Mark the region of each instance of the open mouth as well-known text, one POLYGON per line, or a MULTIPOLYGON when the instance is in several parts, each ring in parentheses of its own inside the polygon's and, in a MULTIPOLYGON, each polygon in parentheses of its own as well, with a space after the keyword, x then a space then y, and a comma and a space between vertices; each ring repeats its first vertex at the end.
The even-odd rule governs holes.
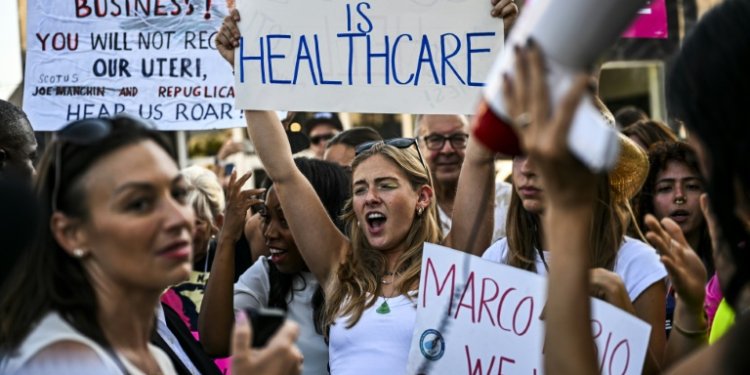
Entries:
POLYGON ((674 221, 678 223, 682 223, 688 220, 690 214, 688 211, 684 210, 677 210, 670 213, 669 217, 673 219, 674 221))
POLYGON ((379 212, 371 212, 366 215, 366 220, 369 231, 374 234, 382 229, 387 219, 385 215, 379 212))
POLYGON ((270 255, 270 260, 275 263, 277 263, 281 261, 286 257, 287 251, 281 249, 271 248, 269 249, 270 255))

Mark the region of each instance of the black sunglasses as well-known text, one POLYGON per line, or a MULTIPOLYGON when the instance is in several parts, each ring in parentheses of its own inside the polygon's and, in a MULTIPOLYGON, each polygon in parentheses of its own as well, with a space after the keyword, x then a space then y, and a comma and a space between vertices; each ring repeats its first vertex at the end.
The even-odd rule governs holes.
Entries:
POLYGON ((112 127, 112 123, 110 119, 102 118, 92 118, 75 121, 65 126, 55 134, 56 149, 55 160, 55 175, 51 199, 52 208, 53 212, 58 211, 58 198, 61 180, 62 158, 62 151, 66 144, 72 144, 78 146, 83 146, 88 145, 103 139, 111 133, 112 127))
POLYGON ((359 145, 355 148, 355 156, 356 156, 372 148, 375 144, 382 143, 401 149, 406 149, 412 146, 415 146, 420 162, 424 167, 431 185, 431 177, 428 169, 424 160, 416 138, 392 138, 381 141, 370 141, 363 143, 359 145))
POLYGON ((329 134, 324 134, 311 137, 310 140, 312 144, 316 144, 316 145, 324 141, 327 141, 331 139, 336 135, 332 133, 327 133, 329 134))

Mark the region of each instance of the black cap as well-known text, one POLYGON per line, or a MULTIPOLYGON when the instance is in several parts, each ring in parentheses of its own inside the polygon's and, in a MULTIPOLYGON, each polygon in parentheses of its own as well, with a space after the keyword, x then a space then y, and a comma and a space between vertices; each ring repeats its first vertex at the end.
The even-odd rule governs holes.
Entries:
POLYGON ((310 118, 304 123, 303 128, 304 133, 309 136, 312 130, 319 125, 327 124, 332 126, 339 131, 343 131, 343 126, 339 118, 337 113, 327 112, 317 112, 310 118))

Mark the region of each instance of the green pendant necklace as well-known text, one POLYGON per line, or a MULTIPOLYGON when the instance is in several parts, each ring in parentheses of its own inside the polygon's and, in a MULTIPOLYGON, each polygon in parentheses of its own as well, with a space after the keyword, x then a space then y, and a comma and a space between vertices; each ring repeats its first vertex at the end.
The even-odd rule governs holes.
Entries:
POLYGON ((379 314, 388 314, 392 311, 391 310, 387 302, 387 298, 384 298, 384 300, 382 304, 376 309, 376 312, 379 314))
MULTIPOLYGON (((392 311, 391 310, 388 304, 388 300, 389 299, 384 296, 383 295, 384 300, 382 304, 376 309, 376 313, 381 314, 388 314, 392 311)), ((394 280, 388 281, 383 278, 381 282, 386 285, 391 284, 394 280)), ((387 272, 383 275, 385 276, 394 276, 395 279, 395 274, 392 272, 387 272)))

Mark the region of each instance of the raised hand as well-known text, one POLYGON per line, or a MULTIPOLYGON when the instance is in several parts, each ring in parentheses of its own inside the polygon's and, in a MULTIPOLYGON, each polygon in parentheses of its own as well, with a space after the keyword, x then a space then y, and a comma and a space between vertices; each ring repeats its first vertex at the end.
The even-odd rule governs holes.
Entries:
POLYGON ((622 280, 619 275, 604 268, 596 268, 591 270, 590 277, 590 291, 592 296, 605 301, 635 316, 636 312, 622 280))
POLYGON ((551 101, 544 68, 544 58, 541 51, 531 39, 527 47, 515 47, 517 55, 515 67, 515 77, 504 76, 503 92, 509 115, 514 119, 516 130, 522 143, 522 147, 539 170, 547 197, 547 202, 552 206, 574 207, 581 204, 588 204, 593 201, 595 194, 595 176, 569 152, 567 137, 575 112, 587 86, 588 78, 587 74, 578 74, 571 88, 552 114, 551 101))
POLYGON ((244 374, 293 375, 300 374, 302 370, 303 356, 295 344, 299 335, 299 326, 295 323, 287 321, 271 339, 266 347, 256 351, 250 347, 252 336, 252 330, 243 311, 239 311, 232 336, 231 373, 240 375, 244 374))
POLYGON ((688 243, 678 224, 669 218, 663 218, 660 223, 654 216, 649 214, 645 219, 645 223, 649 230, 646 235, 647 240, 659 252, 661 259, 667 270, 677 295, 690 312, 702 313, 705 296, 705 285, 707 277, 707 272, 701 260, 688 243))
POLYGON ((515 0, 491 0, 492 9, 491 12, 492 17, 500 18, 503 19, 504 27, 504 31, 506 36, 518 17, 519 11, 519 7, 515 4, 515 0))
POLYGON ((243 186, 252 175, 251 171, 238 178, 235 170, 231 176, 226 191, 226 205, 224 221, 221 232, 222 241, 224 239, 236 242, 242 234, 244 229, 245 220, 248 209, 252 206, 264 202, 257 197, 265 191, 265 189, 256 189, 242 190, 243 186))
POLYGON ((239 11, 237 9, 233 9, 228 16, 224 18, 222 25, 216 36, 216 40, 217 50, 224 59, 232 65, 234 64, 234 49, 239 46, 240 33, 236 23, 240 21, 239 11))

